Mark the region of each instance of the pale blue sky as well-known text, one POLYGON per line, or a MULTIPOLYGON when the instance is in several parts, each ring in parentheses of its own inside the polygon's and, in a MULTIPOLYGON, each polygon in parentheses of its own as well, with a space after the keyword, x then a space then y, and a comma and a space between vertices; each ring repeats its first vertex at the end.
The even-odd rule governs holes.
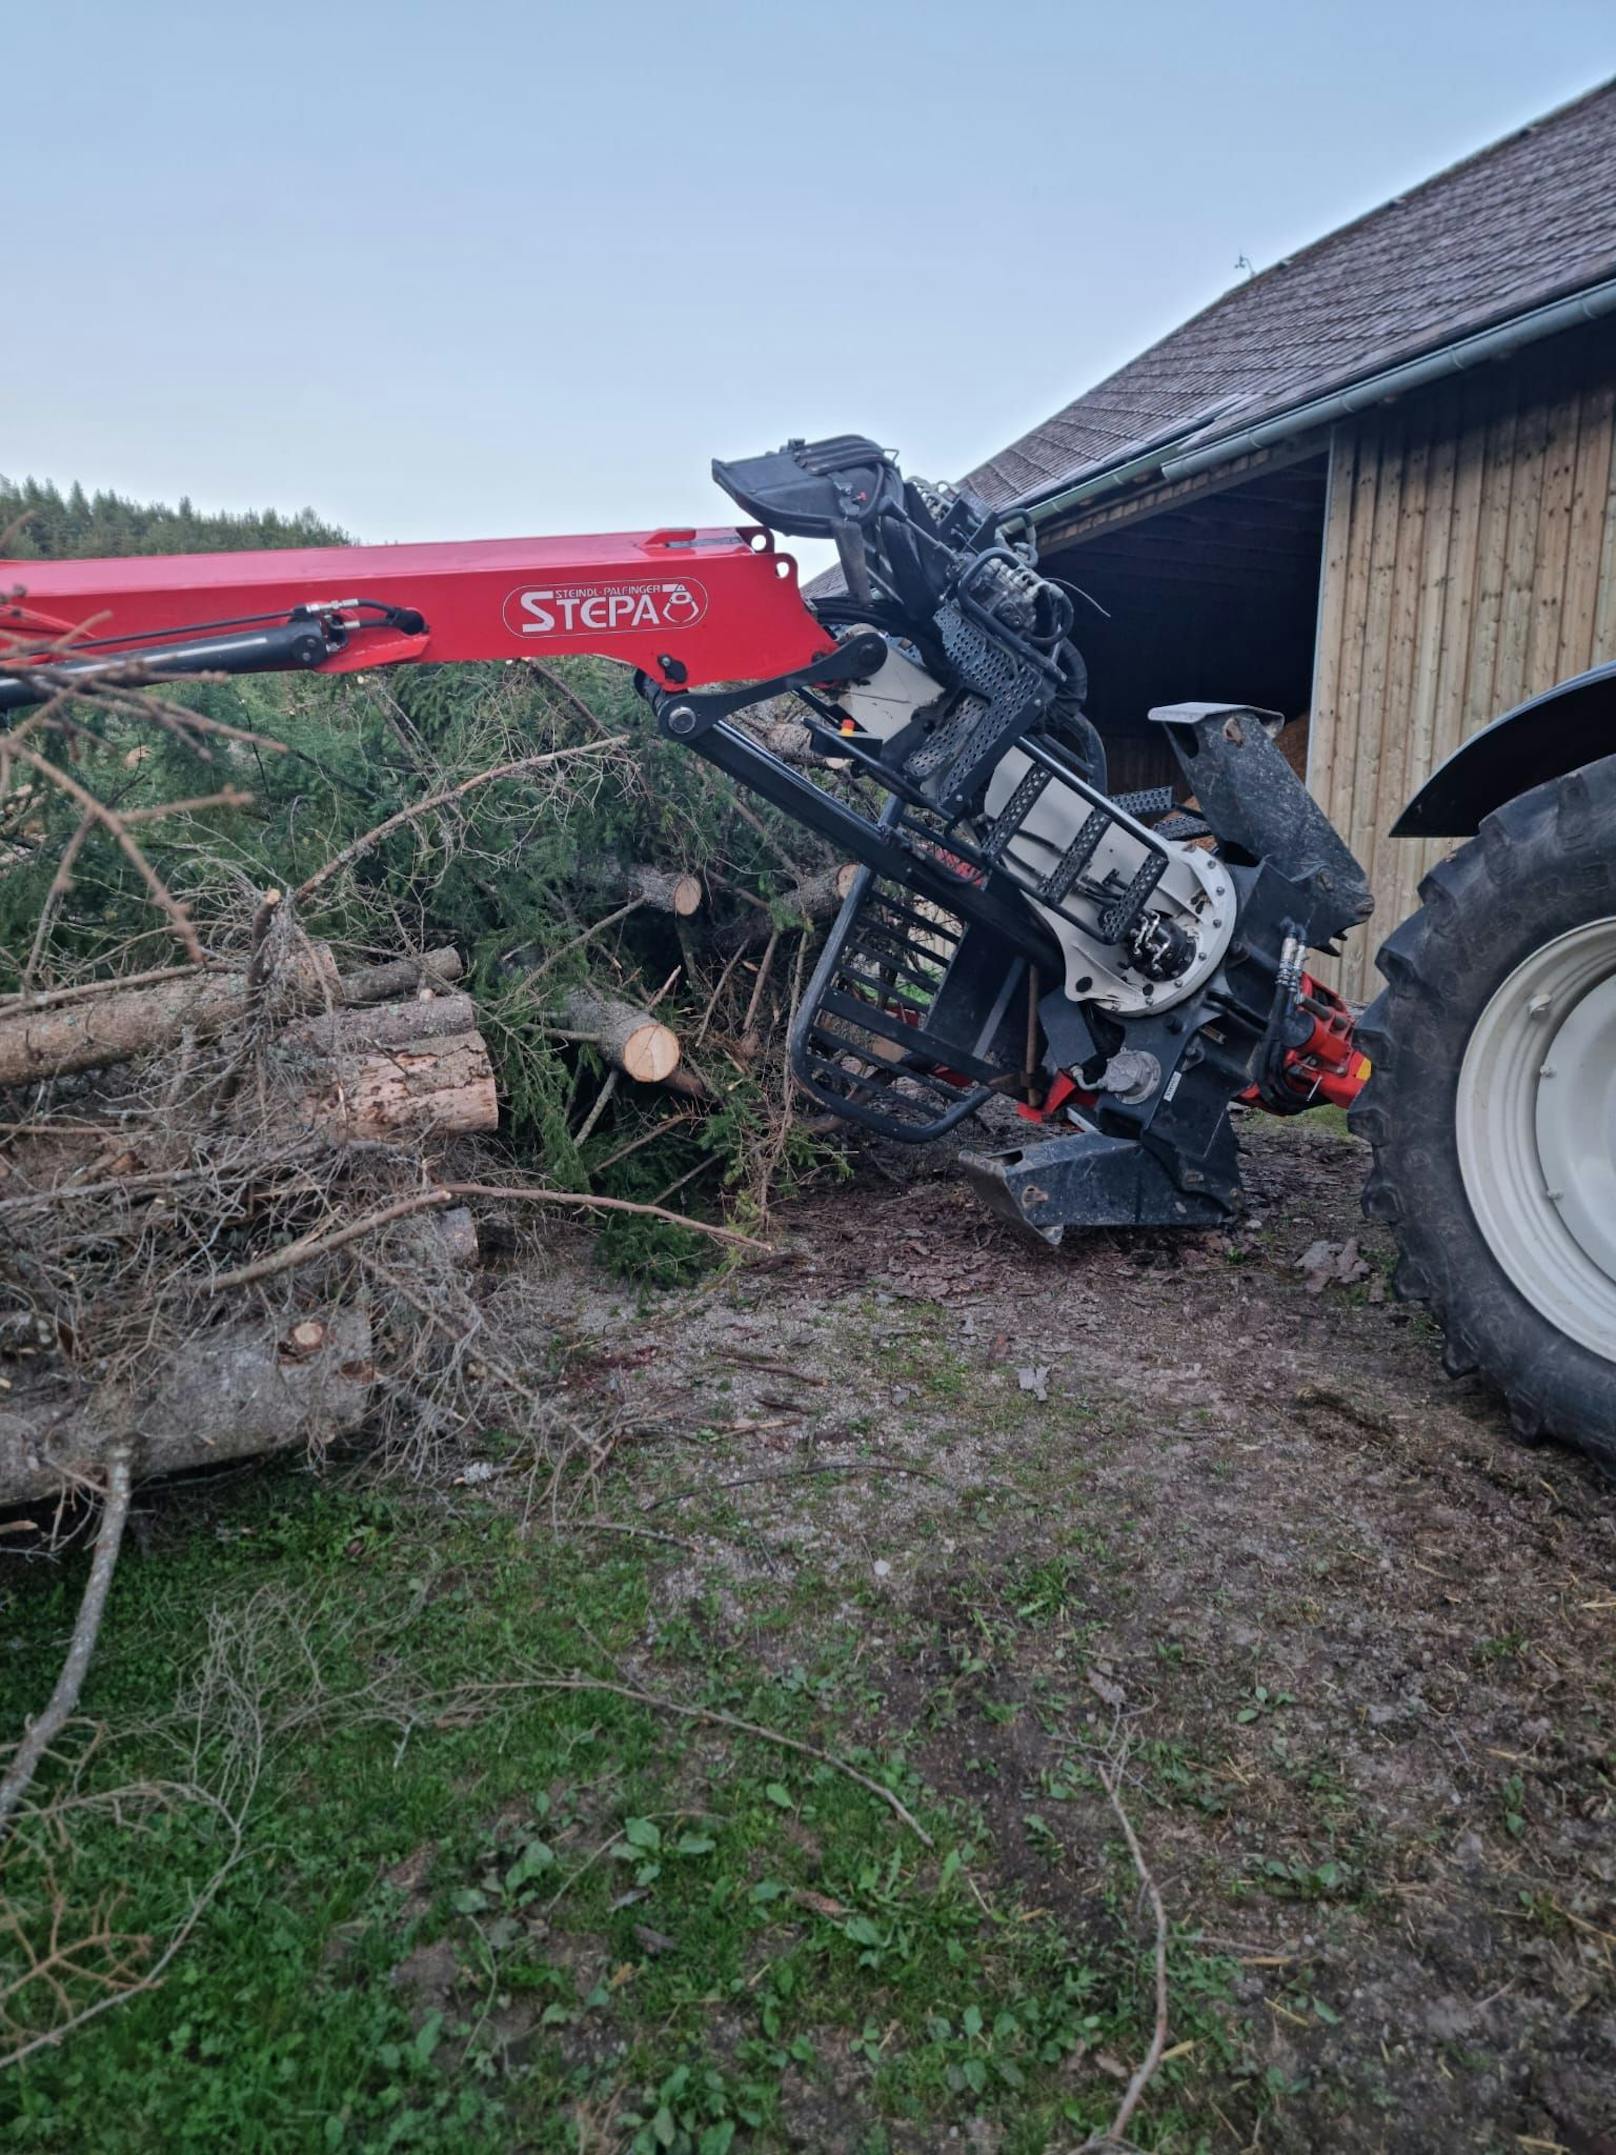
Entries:
POLYGON ((1616 12, 1603 0, 1230 0, 1222 7, 1179 0, 865 0, 326 1, 49 0, 9 11, 3 34, 8 324, 0 367, 0 470, 224 507, 312 505, 371 541, 724 520, 707 460, 770 448, 789 434, 865 430, 898 447, 912 470, 949 476, 990 453, 1229 286, 1242 253, 1260 267, 1616 70, 1616 12))

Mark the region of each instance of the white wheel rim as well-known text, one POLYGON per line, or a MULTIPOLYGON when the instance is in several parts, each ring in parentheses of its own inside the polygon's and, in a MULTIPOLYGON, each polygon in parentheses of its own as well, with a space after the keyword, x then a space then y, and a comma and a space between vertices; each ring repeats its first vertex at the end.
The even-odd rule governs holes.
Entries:
POLYGON ((1472 1211, 1495 1259, 1523 1296, 1568 1337, 1606 1359, 1616 1361, 1616 917, 1586 924, 1547 944, 1524 961, 1494 994, 1469 1040, 1456 1093, 1456 1134, 1461 1173, 1472 1211))

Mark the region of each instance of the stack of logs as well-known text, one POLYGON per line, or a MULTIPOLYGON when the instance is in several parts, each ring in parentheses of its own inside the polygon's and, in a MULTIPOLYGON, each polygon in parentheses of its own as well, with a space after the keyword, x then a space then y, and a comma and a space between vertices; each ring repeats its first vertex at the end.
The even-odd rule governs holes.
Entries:
MULTIPOLYGON (((344 1145, 378 1141, 419 1151, 421 1187, 435 1180, 430 1149, 444 1138, 494 1130, 499 1117, 494 1071, 456 951, 447 948, 342 971, 329 947, 302 937, 265 982, 248 969, 170 968, 113 982, 0 998, 0 1092, 162 1055, 180 1087, 202 1041, 256 1038, 257 1083, 238 1083, 224 1112, 242 1128, 255 1116, 344 1145)), ((0 1309, 0 1347, 21 1381, 0 1380, 0 1504, 35 1501, 100 1474, 110 1446, 133 1445, 137 1474, 162 1473, 324 1439, 356 1426, 370 1406, 376 1377, 370 1321, 362 1303, 321 1301, 294 1316, 221 1314, 178 1345, 161 1369, 134 1382, 94 1381, 77 1357, 59 1354, 43 1332, 28 1345, 33 1295, 25 1288, 0 1309)), ((150 1204, 161 1181, 129 1118, 96 1123, 27 1114, 0 1127, 0 1235, 29 1230, 41 1211, 102 1190, 114 1210, 150 1204)), ((549 1016, 550 1036, 590 1046, 617 1076, 701 1098, 707 1087, 685 1060, 678 1033, 650 1010, 592 986, 559 993, 549 1016)), ((613 893, 689 924, 705 895, 695 876, 605 865, 613 893)), ((476 1265, 477 1231, 466 1209, 444 1207, 410 1223, 440 1264, 476 1265)), ((762 976, 777 938, 774 914, 759 905, 729 922, 711 941, 727 969, 758 949, 762 976)), ((807 922, 829 918, 847 894, 854 871, 842 865, 804 882, 781 903, 780 913, 807 922)))
MULTIPOLYGON (((494 1129, 499 1113, 493 1069, 470 996, 456 990, 463 963, 451 948, 341 972, 328 945, 307 941, 264 983, 247 970, 186 969, 0 1001, 0 1087, 20 1087, 164 1053, 181 1077, 198 1044, 257 1018, 265 1024, 263 1070, 277 1080, 270 1121, 345 1145, 373 1141, 422 1148, 422 1180, 431 1173, 424 1150, 435 1138, 494 1129)), ((375 1385, 370 1319, 361 1305, 334 1306, 275 1321, 227 1314, 180 1342, 161 1369, 137 1382, 94 1381, 30 1320, 27 1306, 12 1310, 5 1342, 19 1376, 0 1391, 0 1503, 34 1501, 96 1476, 112 1444, 132 1444, 138 1474, 163 1473, 330 1438, 362 1420, 375 1385)), ((24 1233, 47 1208, 85 1207, 103 1194, 116 1214, 162 1202, 164 1177, 151 1158, 167 1135, 148 1109, 102 1122, 47 1115, 9 1123, 0 1156, 0 1237, 10 1212, 24 1233)), ((440 1261, 475 1264, 478 1244, 470 1213, 463 1208, 427 1214, 411 1226, 440 1261)), ((256 1087, 240 1086, 224 1104, 227 1127, 238 1130, 266 1108, 256 1087)))

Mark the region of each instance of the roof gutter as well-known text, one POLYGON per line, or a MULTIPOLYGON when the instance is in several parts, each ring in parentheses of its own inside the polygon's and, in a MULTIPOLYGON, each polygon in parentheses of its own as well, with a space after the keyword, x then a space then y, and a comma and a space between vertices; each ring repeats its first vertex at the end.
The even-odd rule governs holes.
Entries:
POLYGON ((1196 474, 1217 464, 1335 422, 1450 375, 1504 357, 1529 344, 1616 312, 1616 278, 1610 278, 1579 293, 1533 310, 1417 358, 1368 377, 1351 387, 1316 399, 1182 455, 1161 460, 1162 478, 1172 480, 1196 474))
POLYGON ((1111 465, 1044 499, 1018 503, 1006 513, 1007 520, 1039 523, 1115 490, 1134 479, 1157 475, 1168 481, 1200 473, 1219 464, 1338 421, 1411 390, 1509 354, 1539 340, 1616 312, 1616 279, 1612 278, 1393 367, 1177 456, 1169 454, 1173 441, 1206 431, 1205 415, 1119 464, 1111 465))
POLYGON ((1225 406, 1221 405, 1149 438, 1121 461, 1109 463, 1079 482, 1041 495, 1020 498, 1003 512, 1004 522, 1034 524, 1047 520, 1051 515, 1117 488, 1134 478, 1155 473, 1162 468, 1164 458, 1173 444, 1202 433, 1225 406))

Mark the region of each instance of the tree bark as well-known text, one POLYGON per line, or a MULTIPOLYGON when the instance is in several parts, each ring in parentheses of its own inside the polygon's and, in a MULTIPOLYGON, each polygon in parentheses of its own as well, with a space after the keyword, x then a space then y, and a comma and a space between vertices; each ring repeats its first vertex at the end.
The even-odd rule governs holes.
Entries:
POLYGON ((480 1263, 481 1254, 479 1234, 473 1214, 468 1206, 458 1206, 424 1215, 418 1223, 424 1245, 466 1269, 475 1269, 480 1263))
POLYGON ((796 718, 764 716, 755 727, 756 736, 762 745, 781 760, 794 765, 825 768, 825 760, 812 750, 810 733, 806 724, 796 718))
POLYGON ((327 1440, 357 1424, 366 1410, 375 1376, 369 1319, 362 1310, 347 1308, 275 1330, 237 1322, 195 1335, 184 1343, 156 1381, 142 1388, 68 1386, 49 1399, 0 1402, 0 1505, 51 1497, 76 1482, 101 1477, 114 1446, 129 1445, 136 1478, 327 1440))
POLYGON ((804 881, 782 902, 792 914, 816 921, 837 912, 849 894, 860 871, 857 863, 840 864, 804 881))
MULTIPOLYGON (((203 973, 126 991, 108 982, 104 993, 83 1001, 31 1011, 25 1007, 0 1012, 0 1087, 107 1065, 177 1041, 187 1031, 197 1040, 215 1035, 243 1016, 249 1007, 248 975, 244 973, 203 973)), ((290 1015, 327 1004, 361 1004, 408 992, 426 978, 452 980, 463 970, 456 952, 439 951, 364 968, 343 978, 327 945, 311 943, 278 972, 273 983, 271 1009, 290 1015)))
POLYGON ((298 1118, 346 1141, 426 1132, 457 1133, 494 1130, 498 1121, 497 1088, 486 1044, 476 1026, 474 1006, 467 995, 447 995, 424 1001, 324 1014, 287 1027, 277 1040, 277 1053, 295 1064, 307 1061, 306 1089, 298 1104, 298 1118))
POLYGON ((678 918, 690 918, 700 911, 704 896, 701 880, 694 874, 662 869, 650 865, 606 860, 587 879, 592 887, 618 903, 629 898, 678 918))
POLYGON ((567 996, 559 1011, 564 1028, 595 1046, 611 1065, 639 1083, 664 1083, 679 1067, 682 1050, 677 1034, 644 1009, 588 989, 577 989, 567 996))
POLYGON ((860 871, 855 863, 843 863, 803 880, 790 892, 775 900, 768 910, 759 908, 731 925, 715 939, 716 946, 727 956, 765 944, 775 930, 775 920, 782 912, 791 919, 816 923, 838 913, 860 871))
POLYGON ((385 961, 342 974, 340 1002, 350 1007, 393 1001, 423 987, 439 992, 462 978, 465 967, 457 949, 448 946, 421 954, 385 961))

